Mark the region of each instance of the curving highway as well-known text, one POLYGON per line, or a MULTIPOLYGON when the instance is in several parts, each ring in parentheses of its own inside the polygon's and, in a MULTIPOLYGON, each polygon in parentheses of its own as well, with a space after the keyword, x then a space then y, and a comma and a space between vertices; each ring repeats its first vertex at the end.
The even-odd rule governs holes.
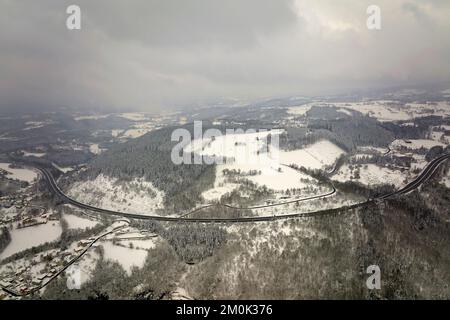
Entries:
POLYGON ((396 191, 379 197, 378 199, 382 199, 382 200, 390 198, 394 196, 405 194, 417 188, 432 176, 441 163, 450 158, 450 154, 445 154, 429 162, 423 171, 411 182, 402 188, 396 191))
MULTIPOLYGON (((106 214, 128 218, 178 222, 226 223, 270 221, 292 218, 303 217, 308 217, 346 212, 349 210, 367 205, 375 201, 387 199, 396 196, 405 194, 419 187, 433 175, 439 166, 441 164, 450 158, 450 154, 445 154, 429 162, 422 172, 412 181, 402 188, 394 192, 379 197, 375 199, 370 199, 365 202, 338 208, 305 213, 298 213, 275 216, 244 217, 238 218, 196 218, 174 217, 166 217, 154 215, 143 215, 119 212, 95 207, 77 201, 67 196, 58 186, 49 170, 45 168, 38 168, 50 187, 51 191, 64 201, 79 208, 106 214)), ((117 227, 110 231, 100 235, 85 248, 78 256, 73 259, 46 282, 38 287, 30 291, 21 293, 9 289, 4 287, 0 287, 6 292, 14 296, 25 296, 38 291, 47 285, 85 254, 92 245, 102 238, 118 230, 127 226, 130 222, 126 221, 126 225, 117 227)), ((221 206, 240 210, 270 207, 322 197, 333 194, 336 190, 333 185, 332 191, 327 194, 275 204, 245 208, 235 207, 224 204, 217 204, 221 206)), ((196 209, 188 213, 189 214, 215 205, 209 205, 196 209)))
POLYGON ((389 198, 407 193, 417 188, 431 177, 441 163, 450 158, 450 154, 445 154, 429 162, 425 169, 411 182, 402 188, 394 192, 379 197, 374 199, 370 199, 364 202, 333 209, 320 210, 312 212, 302 213, 296 213, 273 216, 275 215, 251 217, 223 218, 187 218, 186 216, 206 208, 216 206, 220 206, 240 210, 257 209, 261 208, 278 206, 328 196, 336 192, 334 185, 332 191, 326 194, 274 204, 243 208, 224 204, 213 204, 200 207, 193 210, 179 217, 174 217, 154 215, 146 215, 120 212, 96 207, 79 202, 67 196, 58 186, 49 170, 45 168, 38 168, 47 182, 52 192, 66 203, 73 205, 79 208, 92 211, 126 218, 173 222, 191 222, 214 223, 236 223, 253 222, 270 221, 293 218, 332 214, 367 205, 376 200, 384 200, 389 198))
MULTIPOLYGON (((36 168, 40 171, 50 187, 51 191, 67 204, 73 205, 79 208, 101 213, 133 219, 154 220, 158 221, 181 222, 202 222, 209 223, 236 222, 250 222, 267 221, 297 217, 310 216, 312 212, 304 213, 300 213, 278 216, 238 217, 240 218, 185 218, 185 216, 209 207, 219 206, 241 210, 254 209, 258 208, 271 207, 278 205, 284 205, 295 202, 305 201, 330 195, 336 192, 335 188, 330 192, 326 194, 274 204, 245 208, 232 206, 224 204, 213 204, 194 209, 183 216, 176 217, 153 215, 146 215, 120 212, 96 207, 76 201, 65 194, 58 186, 49 170, 45 168, 36 168)), ((320 210, 315 213, 324 213, 329 210, 320 210)), ((337 208, 342 210, 344 208, 337 208)))
POLYGON ((303 198, 299 198, 292 200, 270 204, 256 206, 244 207, 239 207, 221 203, 205 205, 197 208, 184 214, 180 215, 180 217, 185 217, 202 210, 207 208, 214 207, 220 207, 238 210, 244 210, 261 209, 265 208, 281 206, 293 203, 297 203, 309 200, 328 197, 336 193, 336 190, 333 184, 331 190, 331 191, 324 194, 317 195, 303 198))

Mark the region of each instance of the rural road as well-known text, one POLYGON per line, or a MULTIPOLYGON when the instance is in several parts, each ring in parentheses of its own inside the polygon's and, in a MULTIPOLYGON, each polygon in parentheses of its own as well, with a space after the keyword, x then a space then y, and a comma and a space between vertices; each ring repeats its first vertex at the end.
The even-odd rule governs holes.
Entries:
POLYGON ((107 232, 102 234, 97 237, 90 243, 86 247, 86 248, 70 261, 62 268, 56 273, 52 276, 44 283, 39 286, 34 288, 31 290, 24 292, 18 292, 14 290, 2 286, 1 288, 10 295, 18 297, 22 296, 27 296, 36 292, 40 290, 46 286, 55 279, 83 256, 94 244, 102 238, 119 230, 129 226, 129 221, 118 220, 114 222, 125 222, 126 224, 122 226, 117 227, 107 232))

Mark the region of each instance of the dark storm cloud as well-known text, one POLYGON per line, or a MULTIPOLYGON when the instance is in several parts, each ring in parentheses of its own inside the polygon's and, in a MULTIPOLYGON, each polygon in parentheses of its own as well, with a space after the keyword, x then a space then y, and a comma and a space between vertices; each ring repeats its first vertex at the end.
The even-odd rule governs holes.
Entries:
POLYGON ((99 1, 88 1, 82 2, 91 23, 112 37, 127 41, 134 40, 153 46, 186 46, 209 45, 216 43, 228 45, 245 46, 253 43, 258 35, 272 34, 292 25, 296 21, 297 17, 293 11, 291 1, 279 0, 226 0, 191 0, 187 1, 173 0, 148 0, 118 1, 111 5, 111 1, 103 0, 99 1))
POLYGON ((244 99, 289 94, 314 94, 381 85, 448 80, 450 73, 448 62, 449 50, 450 3, 446 1, 418 1, 377 1, 382 10, 382 31, 368 31, 365 26, 367 6, 373 1, 355 0, 338 1, 288 0, 198 0, 64 1, 0 0, 0 107, 23 106, 36 108, 51 106, 131 108, 150 110, 186 105, 200 100, 226 97, 244 99), (82 8, 82 31, 69 31, 65 28, 66 6, 75 3, 82 8))

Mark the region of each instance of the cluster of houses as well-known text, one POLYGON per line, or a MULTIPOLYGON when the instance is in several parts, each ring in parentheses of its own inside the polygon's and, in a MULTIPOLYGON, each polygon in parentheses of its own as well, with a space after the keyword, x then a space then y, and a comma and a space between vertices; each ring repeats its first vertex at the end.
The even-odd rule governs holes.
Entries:
POLYGON ((31 196, 27 196, 23 194, 15 194, 11 195, 7 195, 0 197, 0 208, 6 208, 6 209, 10 208, 14 206, 16 209, 20 209, 24 208, 28 206, 31 199, 31 196))
POLYGON ((38 255, 32 259, 28 265, 15 268, 9 266, 9 270, 1 274, 0 283, 0 287, 2 288, 22 294, 38 289, 47 281, 59 273, 63 267, 70 263, 75 259, 97 238, 92 237, 85 240, 79 241, 73 250, 56 251, 54 250, 38 255), (43 263, 45 264, 38 274, 33 274, 32 269, 33 265, 43 263))
POLYGON ((51 253, 43 254, 32 260, 30 265, 25 266, 21 266, 15 269, 10 268, 9 272, 6 272, 6 277, 3 273, 0 282, 1 287, 11 291, 15 291, 21 294, 29 292, 40 287, 46 278, 50 278, 57 274, 58 270, 63 266, 65 261, 69 261, 70 253, 62 255, 55 255, 51 253), (36 276, 31 273, 32 265, 39 263, 39 259, 42 261, 47 261, 41 271, 36 276))
POLYGON ((44 208, 40 208, 40 209, 45 212, 36 214, 37 213, 28 213, 24 215, 20 215, 18 220, 17 221, 17 227, 20 228, 24 228, 33 226, 41 224, 45 224, 50 221, 58 221, 59 219, 58 215, 54 213, 46 213, 44 208))
POLYGON ((30 206, 30 198, 22 196, 10 196, 0 197, 0 208, 10 208, 14 206, 16 210, 21 210, 20 214, 5 214, 0 216, 0 225, 5 225, 13 223, 17 223, 17 228, 24 228, 46 223, 49 221, 56 221, 60 219, 56 213, 47 213, 44 207, 30 206), (28 208, 25 210, 21 209, 28 208))
MULTIPOLYGON (((14 263, 9 264, 4 267, 0 274, 0 300, 7 296, 5 293, 16 293, 19 295, 26 294, 41 289, 50 280, 75 261, 91 246, 95 246, 96 236, 93 236, 86 239, 80 240, 72 244, 67 250, 53 249, 36 255, 32 258, 23 260, 20 264, 14 263)), ((115 236, 119 239, 142 239, 156 236, 157 235, 140 232, 136 232, 129 234, 129 227, 125 230, 116 231, 115 236)), ((44 213, 38 216, 39 219, 50 219, 50 216, 44 213)))
MULTIPOLYGON (((25 228, 34 226, 40 224, 44 224, 50 221, 56 221, 60 219, 56 213, 47 213, 44 207, 35 207, 31 206, 28 210, 25 210, 18 214, 10 215, 12 214, 7 214, 0 216, 0 225, 5 225, 13 223, 17 223, 17 228, 25 228)), ((24 207, 29 205, 29 202, 24 202, 24 207)), ((21 209, 22 207, 15 206, 17 209, 21 209)))

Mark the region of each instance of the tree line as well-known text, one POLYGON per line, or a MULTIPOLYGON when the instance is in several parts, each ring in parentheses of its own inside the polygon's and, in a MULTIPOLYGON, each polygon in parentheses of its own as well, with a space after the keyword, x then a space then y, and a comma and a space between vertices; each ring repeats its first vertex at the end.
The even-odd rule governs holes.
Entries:
POLYGON ((0 253, 8 246, 11 241, 11 236, 9 231, 7 227, 6 228, 5 226, 0 229, 0 253))

